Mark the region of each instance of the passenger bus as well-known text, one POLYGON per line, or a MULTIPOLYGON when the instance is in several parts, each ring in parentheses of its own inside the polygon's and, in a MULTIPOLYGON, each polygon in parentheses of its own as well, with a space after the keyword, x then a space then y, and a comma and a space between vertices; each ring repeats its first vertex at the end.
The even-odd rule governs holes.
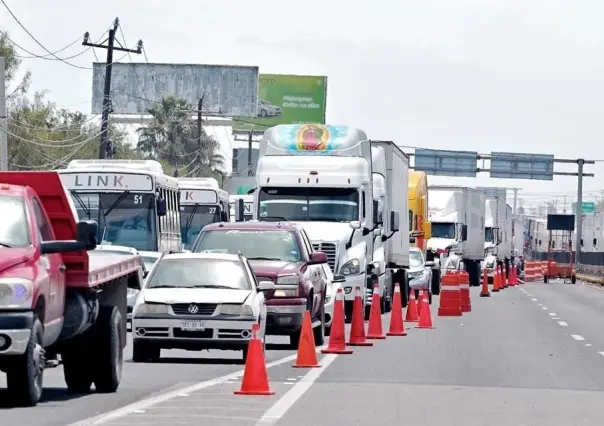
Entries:
POLYGON ((253 219, 253 204, 254 200, 253 195, 229 195, 230 209, 230 217, 232 222, 237 221, 235 209, 235 205, 239 199, 243 199, 244 203, 244 207, 243 220, 248 221, 253 219))
POLYGON ((229 221, 229 202, 228 193, 220 188, 216 179, 199 177, 197 178, 178 178, 178 183, 180 190, 180 223, 183 248, 190 249, 202 228, 208 224, 223 221, 229 221))
POLYGON ((70 193, 80 219, 89 219, 97 221, 99 225, 99 233, 97 240, 102 244, 112 244, 136 248, 140 252, 159 252, 181 250, 179 203, 179 191, 177 179, 164 174, 163 168, 159 162, 150 160, 72 160, 65 169, 59 171, 63 184, 70 193))

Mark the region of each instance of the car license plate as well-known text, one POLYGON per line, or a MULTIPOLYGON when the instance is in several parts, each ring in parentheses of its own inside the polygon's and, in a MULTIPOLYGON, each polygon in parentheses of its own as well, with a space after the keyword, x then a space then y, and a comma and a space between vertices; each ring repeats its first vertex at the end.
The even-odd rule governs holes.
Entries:
POLYGON ((205 323, 200 321, 184 321, 182 322, 181 323, 181 328, 182 330, 191 331, 204 331, 205 329, 205 323))

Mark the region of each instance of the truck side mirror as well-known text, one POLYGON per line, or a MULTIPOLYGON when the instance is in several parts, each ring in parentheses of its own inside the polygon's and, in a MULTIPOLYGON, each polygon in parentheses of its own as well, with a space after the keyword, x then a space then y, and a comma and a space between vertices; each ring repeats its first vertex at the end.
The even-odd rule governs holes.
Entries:
POLYGON ((467 236, 468 230, 467 225, 462 225, 461 236, 461 241, 467 241, 468 235, 467 236))
POLYGON ((376 226, 383 224, 379 222, 379 213, 378 208, 379 210, 379 204, 377 200, 373 200, 373 225, 376 226))
POLYGON ((595 237, 593 240, 593 246, 597 246, 597 240, 595 237))
POLYGON ((97 240, 98 226, 97 221, 83 220, 77 222, 76 227, 76 241, 84 244, 86 250, 91 250, 95 249, 97 245, 97 240))
POLYGON ((400 228, 399 227, 399 213, 396 211, 391 211, 390 216, 390 231, 393 232, 398 232, 400 228))
POLYGON ((235 207, 235 221, 238 222, 242 222, 244 221, 245 207, 244 199, 240 198, 236 200, 235 207))
POLYGON ((157 215, 161 217, 166 216, 167 212, 167 205, 166 200, 162 198, 158 198, 156 201, 156 205, 157 215))

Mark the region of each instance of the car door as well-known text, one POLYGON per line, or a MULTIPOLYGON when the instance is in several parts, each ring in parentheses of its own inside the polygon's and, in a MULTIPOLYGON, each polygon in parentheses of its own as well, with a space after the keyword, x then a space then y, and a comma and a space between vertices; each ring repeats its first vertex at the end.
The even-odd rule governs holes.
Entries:
MULTIPOLYGON (((326 279, 322 264, 317 264, 313 265, 308 265, 306 273, 313 286, 314 290, 313 307, 312 311, 314 317, 319 314, 320 310, 324 303, 324 299, 326 279)), ((313 251, 312 245, 304 230, 301 230, 300 234, 307 253, 310 259, 310 255, 313 251)))
MULTIPOLYGON (((48 294, 49 299, 46 308, 45 325, 62 318, 64 310, 65 292, 65 267, 61 254, 48 254, 40 256, 41 265, 45 268, 48 274, 49 283, 48 294)), ((37 198, 33 198, 32 202, 34 213, 38 227, 39 238, 43 241, 52 241, 54 237, 50 223, 43 209, 41 204, 37 198)))

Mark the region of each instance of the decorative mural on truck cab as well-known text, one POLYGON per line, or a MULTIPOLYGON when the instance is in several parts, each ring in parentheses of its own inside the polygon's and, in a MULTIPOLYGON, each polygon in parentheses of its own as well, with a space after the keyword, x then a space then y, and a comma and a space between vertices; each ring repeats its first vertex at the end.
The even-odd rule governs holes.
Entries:
POLYGON ((299 125, 285 125, 277 126, 277 138, 270 141, 270 144, 277 148, 281 144, 281 149, 285 149, 293 154, 311 151, 322 154, 328 154, 331 152, 348 149, 356 145, 359 141, 351 137, 351 129, 346 126, 339 126, 316 124, 301 124, 299 125))

